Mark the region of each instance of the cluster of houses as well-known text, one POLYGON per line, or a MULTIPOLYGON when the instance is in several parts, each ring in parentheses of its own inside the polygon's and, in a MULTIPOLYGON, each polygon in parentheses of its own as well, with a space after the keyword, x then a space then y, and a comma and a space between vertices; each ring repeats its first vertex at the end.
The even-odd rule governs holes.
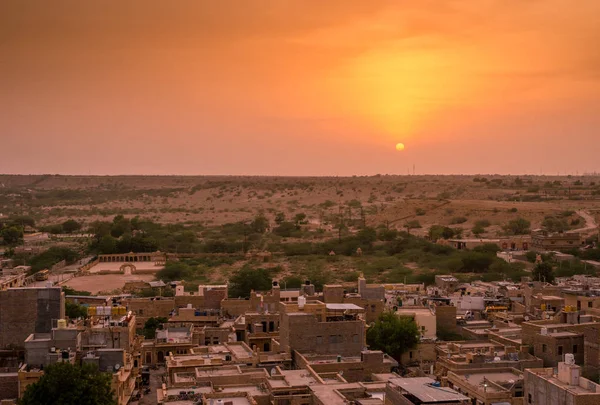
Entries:
POLYGON ((13 403, 44 374, 44 367, 56 362, 95 363, 102 372, 111 373, 115 400, 123 405, 149 394, 160 404, 303 405, 356 404, 368 405, 401 404, 508 404, 517 405, 559 403, 586 404, 600 401, 600 278, 577 276, 550 284, 532 281, 461 284, 453 275, 439 275, 431 287, 420 284, 368 284, 362 276, 357 283, 326 285, 319 294, 308 280, 300 289, 285 290, 275 281, 270 291, 252 292, 249 299, 229 299, 227 285, 201 285, 194 293, 177 286, 174 297, 92 296, 65 296, 58 286, 9 288, 0 292, 0 366, 0 399, 3 405, 13 403), (397 359, 367 346, 367 329, 385 311, 393 311, 397 316, 413 318, 420 333, 420 342, 397 359), (65 300, 89 307, 86 319, 66 319, 65 300), (166 318, 149 339, 138 334, 150 318, 166 318), (153 390, 146 389, 150 376, 160 372, 162 380, 153 390))

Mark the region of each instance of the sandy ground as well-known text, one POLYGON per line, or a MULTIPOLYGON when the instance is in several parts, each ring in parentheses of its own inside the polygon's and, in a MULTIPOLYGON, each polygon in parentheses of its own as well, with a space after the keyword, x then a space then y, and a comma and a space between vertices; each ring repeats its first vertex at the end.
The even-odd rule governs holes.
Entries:
POLYGON ((150 274, 127 275, 119 274, 113 275, 92 275, 73 278, 64 284, 77 290, 84 291, 88 291, 92 293, 97 293, 100 291, 108 291, 117 289, 123 287, 126 281, 140 280, 149 281, 154 280, 154 275, 150 274))

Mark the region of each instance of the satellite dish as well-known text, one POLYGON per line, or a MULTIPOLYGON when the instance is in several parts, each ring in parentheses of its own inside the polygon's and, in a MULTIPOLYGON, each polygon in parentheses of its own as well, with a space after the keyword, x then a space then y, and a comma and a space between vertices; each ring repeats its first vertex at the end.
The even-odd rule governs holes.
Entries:
POLYGON ((120 364, 116 363, 114 367, 115 371, 118 371, 120 368, 121 367, 120 364))

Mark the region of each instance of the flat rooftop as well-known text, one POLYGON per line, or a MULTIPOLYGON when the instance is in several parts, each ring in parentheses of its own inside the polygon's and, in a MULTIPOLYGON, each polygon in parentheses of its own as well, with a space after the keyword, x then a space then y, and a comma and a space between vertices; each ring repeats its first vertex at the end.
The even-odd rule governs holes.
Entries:
POLYGON ((422 402, 430 403, 456 401, 469 401, 469 398, 447 387, 435 387, 431 384, 436 381, 427 377, 417 377, 415 378, 394 378, 389 380, 389 383, 393 386, 398 387, 417 398, 422 402))

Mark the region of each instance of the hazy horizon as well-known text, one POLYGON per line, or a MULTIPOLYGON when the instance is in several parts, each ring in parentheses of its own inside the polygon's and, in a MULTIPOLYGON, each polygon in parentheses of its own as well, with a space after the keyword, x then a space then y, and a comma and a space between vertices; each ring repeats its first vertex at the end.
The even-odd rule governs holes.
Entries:
POLYGON ((100 3, 74 1, 8 0, 0 3, 0 146, 4 152, 0 172, 8 174, 121 175, 191 175, 336 176, 395 174, 432 174, 573 175, 600 171, 598 162, 600 115, 600 23, 600 1, 534 0, 425 0, 401 2, 389 0, 329 0, 316 6, 309 0, 279 2, 251 1, 108 1, 100 3), (394 148, 399 141, 407 146, 401 153, 394 148))

